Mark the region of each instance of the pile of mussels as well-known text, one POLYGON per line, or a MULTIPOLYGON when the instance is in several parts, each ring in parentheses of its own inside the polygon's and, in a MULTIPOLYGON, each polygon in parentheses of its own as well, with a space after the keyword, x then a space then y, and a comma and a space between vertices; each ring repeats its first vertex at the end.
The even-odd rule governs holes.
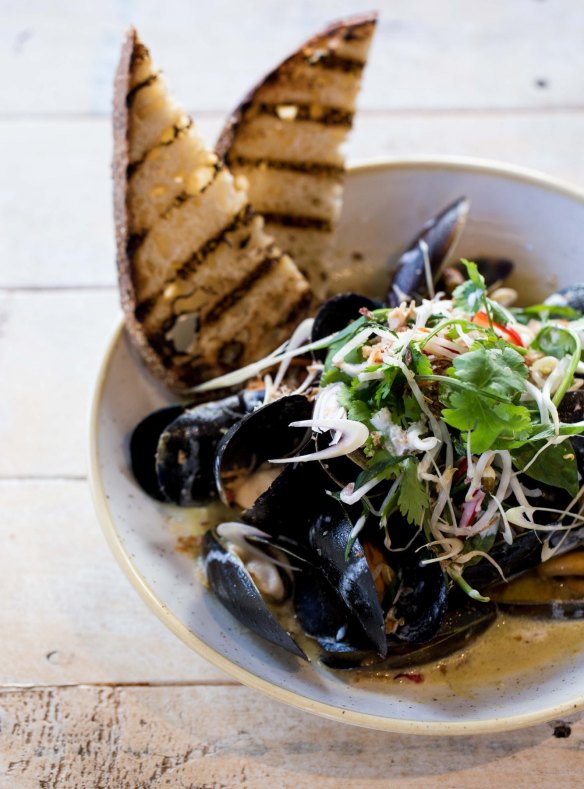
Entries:
MULTIPOLYGON (((140 485, 153 497, 185 507, 202 507, 219 498, 233 510, 233 520, 209 530, 203 540, 202 557, 210 589, 233 616, 260 636, 298 656, 305 657, 303 650, 273 612, 290 601, 299 628, 319 644, 322 663, 334 668, 348 668, 377 664, 390 668, 415 665, 443 657, 459 649, 492 624, 497 612, 496 591, 487 603, 470 598, 454 585, 438 562, 424 563, 432 554, 422 534, 396 513, 387 527, 393 549, 388 553, 377 525, 367 525, 354 540, 354 525, 360 514, 330 495, 355 477, 355 466, 349 457, 286 464, 277 475, 263 472, 269 459, 311 453, 321 439, 309 430, 290 430, 289 424, 311 419, 313 404, 304 393, 284 395, 265 404, 262 388, 246 388, 214 402, 171 406, 151 414, 136 427, 130 443, 132 469, 140 485), (390 568, 385 578, 379 567, 390 568)), ((398 260, 385 304, 354 294, 342 294, 326 302, 317 314, 312 329, 312 342, 340 330, 359 316, 359 310, 398 305, 404 300, 428 297, 428 262, 438 290, 449 292, 463 280, 459 264, 443 266, 464 226, 469 201, 460 199, 430 221, 398 260)), ((499 538, 490 553, 494 563, 483 560, 465 569, 465 581, 485 591, 500 585, 499 567, 508 579, 527 572, 540 563, 543 534, 531 528, 518 535, 511 544, 499 538)), ((522 599, 501 593, 499 605, 518 610, 575 618, 584 616, 584 593, 563 602, 522 599)), ((506 260, 480 259, 476 261, 488 287, 500 286, 514 265, 506 260)), ((568 393, 561 405, 563 422, 581 421, 584 407, 584 390, 568 393)), ((584 287, 582 283, 554 295, 554 300, 584 312, 584 287)), ((541 485, 547 506, 566 506, 560 490, 541 485)), ((571 439, 577 454, 580 474, 584 475, 584 438, 571 439)), ((564 538, 564 549, 576 547, 584 537, 584 528, 564 538)), ((575 575, 584 575, 580 553, 571 571, 575 575)), ((318 363, 318 350, 311 361, 318 363)))

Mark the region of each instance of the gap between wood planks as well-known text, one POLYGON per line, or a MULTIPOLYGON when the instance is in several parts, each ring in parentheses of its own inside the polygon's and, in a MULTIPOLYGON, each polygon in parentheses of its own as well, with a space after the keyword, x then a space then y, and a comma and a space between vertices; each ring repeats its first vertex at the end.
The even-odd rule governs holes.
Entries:
POLYGON ((243 684, 231 679, 215 679, 203 680, 180 680, 140 681, 98 682, 44 683, 0 683, 0 693, 7 691, 20 691, 43 690, 51 689, 56 690, 104 688, 156 688, 223 687, 232 687, 245 688, 243 684))
MULTIPOLYGON (((483 114, 498 115, 547 115, 557 113, 580 113, 584 111, 584 103, 564 104, 535 106, 531 105, 515 106, 476 106, 470 107, 461 105, 426 107, 408 107, 398 108, 394 107, 367 109, 359 108, 359 118, 375 118, 383 116, 401 117, 433 115, 461 115, 470 117, 483 114)), ((79 113, 63 111, 65 112, 20 112, 8 113, 0 112, 0 122, 49 122, 74 121, 84 122, 94 120, 99 121, 108 120, 112 117, 110 112, 79 113)), ((231 110, 208 110, 193 108, 186 108, 186 112, 198 121, 204 120, 226 121, 231 110)))

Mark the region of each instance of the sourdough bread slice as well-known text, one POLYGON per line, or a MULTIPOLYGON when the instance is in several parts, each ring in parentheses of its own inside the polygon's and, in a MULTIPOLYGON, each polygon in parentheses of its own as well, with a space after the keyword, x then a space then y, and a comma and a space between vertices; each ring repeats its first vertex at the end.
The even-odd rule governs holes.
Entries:
POLYGON ((134 29, 129 32, 124 44, 116 76, 114 102, 114 202, 119 282, 127 329, 150 369, 173 390, 180 391, 264 356, 285 340, 309 306, 310 286, 289 257, 282 254, 249 204, 245 178, 235 177, 203 141, 190 118, 171 98, 161 75, 134 29))
POLYGON ((282 249, 289 253, 309 280, 316 296, 322 299, 334 292, 334 268, 331 258, 333 233, 341 208, 345 161, 342 147, 351 128, 363 72, 376 23, 376 14, 368 14, 349 18, 334 24, 312 38, 268 75, 244 100, 230 118, 217 143, 216 151, 234 174, 244 175, 248 181, 250 202, 266 219, 266 229, 282 249))

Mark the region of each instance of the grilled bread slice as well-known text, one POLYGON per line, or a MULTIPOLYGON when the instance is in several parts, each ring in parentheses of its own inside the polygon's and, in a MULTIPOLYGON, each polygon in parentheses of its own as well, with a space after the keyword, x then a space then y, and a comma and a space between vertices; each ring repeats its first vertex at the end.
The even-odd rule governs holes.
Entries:
POLYGON ((376 14, 369 14, 350 18, 332 25, 311 39, 267 76, 244 100, 230 118, 217 143, 216 151, 233 173, 245 175, 248 181, 250 202, 265 217, 267 230, 282 249, 289 253, 309 280, 316 297, 323 299, 334 291, 334 271, 330 257, 334 230, 341 206, 345 160, 341 148, 351 128, 362 75, 376 23, 376 14))
POLYGON ((283 255, 263 227, 263 219, 250 208, 244 177, 235 177, 202 140, 188 115, 171 99, 160 72, 154 68, 149 52, 132 29, 124 42, 116 77, 114 103, 114 202, 119 282, 127 329, 150 369, 176 392, 264 356, 283 341, 308 308, 311 293, 307 282, 287 255, 283 255))

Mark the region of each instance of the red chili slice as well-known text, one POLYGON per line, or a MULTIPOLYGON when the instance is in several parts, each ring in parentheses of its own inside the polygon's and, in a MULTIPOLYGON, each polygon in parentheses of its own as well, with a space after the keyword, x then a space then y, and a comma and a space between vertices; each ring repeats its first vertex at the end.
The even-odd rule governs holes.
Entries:
MULTIPOLYGON (((525 347, 520 336, 515 330, 508 326, 504 326, 494 321, 493 320, 492 325, 495 332, 504 339, 520 347, 525 347)), ((472 320, 473 323, 482 328, 489 328, 490 324, 488 316, 485 312, 481 311, 475 314, 472 320)))

